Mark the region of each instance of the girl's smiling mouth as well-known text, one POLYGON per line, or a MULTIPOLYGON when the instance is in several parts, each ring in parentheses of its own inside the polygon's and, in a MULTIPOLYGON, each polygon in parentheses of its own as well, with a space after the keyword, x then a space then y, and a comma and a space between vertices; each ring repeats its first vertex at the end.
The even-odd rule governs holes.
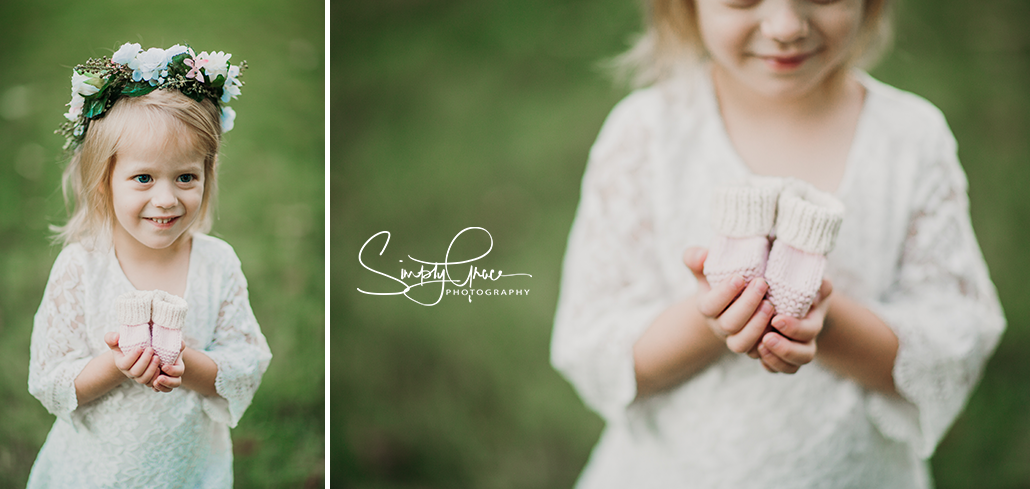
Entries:
POLYGON ((149 217, 143 218, 152 222, 160 227, 168 226, 181 216, 172 216, 170 217, 159 218, 155 217, 149 217))
POLYGON ((756 55, 754 56, 763 61, 768 67, 775 71, 780 72, 791 71, 798 68, 819 52, 817 50, 812 52, 784 55, 756 55))

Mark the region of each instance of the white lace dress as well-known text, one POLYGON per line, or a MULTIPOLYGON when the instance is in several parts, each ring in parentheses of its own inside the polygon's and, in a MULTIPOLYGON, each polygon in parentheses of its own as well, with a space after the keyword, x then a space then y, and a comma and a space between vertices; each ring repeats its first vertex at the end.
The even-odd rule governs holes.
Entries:
POLYGON ((90 359, 109 350, 102 338, 106 332, 118 330, 114 299, 133 288, 125 276, 111 248, 89 252, 77 243, 64 248, 54 263, 33 327, 28 389, 57 419, 32 468, 28 488, 99 487, 232 488, 232 452, 229 428, 235 426, 252 399, 272 356, 249 304, 246 280, 233 249, 221 239, 199 234, 193 237, 185 298, 190 305, 182 335, 187 346, 205 352, 217 365, 216 389, 220 397, 206 397, 182 387, 163 394, 129 380, 94 401, 78 407, 73 381, 90 359))
POLYGON ((571 382, 587 405, 603 416, 607 425, 577 485, 581 488, 931 488, 927 459, 964 405, 1006 324, 970 223, 965 177, 957 160, 955 142, 942 114, 928 102, 855 72, 868 92, 844 175, 836 194, 848 208, 835 250, 828 257, 827 273, 836 293, 845 294, 876 312, 896 333, 900 345, 893 374, 902 399, 871 392, 814 361, 794 375, 768 374, 756 360, 729 352, 684 383, 664 393, 637 401, 631 346, 663 309, 694 292, 697 283, 680 258, 688 246, 708 246, 714 235, 708 219, 712 186, 741 179, 750 172, 735 152, 724 129, 707 70, 634 92, 614 108, 592 148, 582 185, 581 200, 569 239, 552 342, 552 363, 571 382))

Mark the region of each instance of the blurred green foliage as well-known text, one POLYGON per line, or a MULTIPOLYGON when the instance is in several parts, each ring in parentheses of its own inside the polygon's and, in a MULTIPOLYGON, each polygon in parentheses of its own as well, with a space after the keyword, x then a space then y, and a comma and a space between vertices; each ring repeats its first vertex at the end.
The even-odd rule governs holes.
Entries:
POLYGON ((50 244, 47 226, 67 218, 59 189, 63 138, 52 133, 62 122, 70 96, 70 68, 90 57, 109 56, 124 42, 140 42, 145 49, 188 42, 197 50, 232 52, 232 62, 249 61, 242 95, 231 104, 238 114, 234 130, 226 135, 222 149, 218 214, 213 233, 234 246, 248 279, 251 304, 275 356, 249 409, 233 431, 237 487, 288 487, 321 486, 324 475, 324 99, 324 6, 323 2, 272 0, 205 2, 136 2, 113 0, 92 2, 0 2, 0 134, 0 400, 0 487, 23 487, 32 464, 54 419, 27 391, 29 340, 33 318, 58 248, 50 244))
MULTIPOLYGON (((349 487, 571 487, 603 425, 548 363, 549 338, 558 289, 561 260, 588 151, 606 114, 628 90, 613 86, 597 63, 624 50, 642 23, 636 2, 621 0, 391 1, 336 4, 331 14, 332 63, 332 277, 331 439, 333 480, 349 487), (395 284, 361 267, 356 257, 364 242, 380 230, 393 233, 381 257, 382 238, 365 249, 365 261, 394 276, 411 264, 409 257, 441 262, 452 237, 468 226, 481 226, 493 233, 494 249, 476 265, 534 275, 501 279, 497 284, 532 289, 528 297, 443 298, 439 305, 423 307, 400 296, 372 296, 356 292, 396 290, 395 284)), ((1030 288, 1019 285, 1030 275, 1030 229, 1028 134, 1030 62, 1030 3, 1019 0, 911 0, 897 3, 896 47, 872 73, 882 81, 927 97, 944 111, 960 144, 960 157, 969 175, 973 222, 1011 324, 967 409, 940 446, 932 462, 938 487, 1030 487, 1030 364, 1023 353, 1030 347, 1030 288)))

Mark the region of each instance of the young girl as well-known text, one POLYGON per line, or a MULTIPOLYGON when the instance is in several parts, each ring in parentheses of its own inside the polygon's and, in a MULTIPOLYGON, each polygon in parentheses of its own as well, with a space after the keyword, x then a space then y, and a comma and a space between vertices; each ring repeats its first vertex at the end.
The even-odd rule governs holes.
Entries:
MULTIPOLYGON (((649 30, 627 58, 651 85, 631 94, 613 109, 591 151, 567 251, 552 343, 552 362, 607 424, 579 481, 579 487, 815 488, 923 488, 932 486, 928 459, 967 399, 1004 328, 1004 318, 969 221, 965 178, 957 160, 955 141, 940 111, 923 99, 885 85, 852 67, 875 50, 886 32, 885 0, 652 0, 649 30), (713 189, 759 177, 798 178, 809 194, 820 193, 844 204, 835 247, 826 257, 825 278, 809 311, 797 319, 770 304, 774 256, 768 256, 770 269, 749 281, 739 275, 710 286, 704 275, 708 245, 719 236, 713 228, 713 189)), ((783 234, 784 193, 780 194, 776 228, 783 234)))
POLYGON ((232 127, 233 111, 220 105, 239 93, 239 66, 229 65, 230 55, 219 52, 197 54, 185 46, 141 51, 139 44, 126 44, 110 58, 93 59, 73 71, 73 97, 63 130, 74 153, 64 175, 64 188, 75 204, 69 222, 57 230, 64 247, 54 265, 35 319, 32 337, 29 389, 57 419, 33 467, 28 487, 231 487, 233 478, 229 427, 235 426, 252 399, 272 355, 250 308, 246 280, 233 249, 222 240, 202 234, 210 229, 217 179, 217 157, 222 133, 232 127), (132 330, 135 347, 119 348, 120 335, 132 330), (179 335, 172 352, 162 351, 162 344, 179 335))

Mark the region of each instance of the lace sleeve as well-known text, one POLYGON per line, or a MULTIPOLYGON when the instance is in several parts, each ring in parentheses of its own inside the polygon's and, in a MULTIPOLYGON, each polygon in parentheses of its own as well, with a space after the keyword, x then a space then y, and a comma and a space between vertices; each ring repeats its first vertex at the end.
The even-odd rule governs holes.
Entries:
POLYGON ((648 148, 652 140, 646 124, 647 107, 630 97, 612 111, 591 151, 581 190, 581 199, 571 231, 564 261, 560 295, 551 344, 551 363, 571 382, 587 405, 612 422, 624 420, 626 409, 636 396, 635 373, 632 346, 646 328, 669 303, 656 256, 653 219, 647 192, 653 175, 648 167, 648 148))
POLYGON ((217 365, 218 371, 215 383, 216 390, 221 397, 204 397, 204 410, 214 419, 234 428, 252 400, 260 384, 261 379, 269 364, 272 355, 250 306, 246 280, 237 260, 230 274, 218 315, 212 343, 205 352, 217 365))
POLYGON ((945 127, 943 140, 934 145, 936 155, 922 171, 913 201, 908 233, 896 273, 896 282, 885 298, 872 308, 893 328, 900 342, 893 372, 896 388, 905 400, 871 393, 868 405, 871 418, 885 435, 911 443, 919 455, 928 458, 964 406, 972 390, 978 382, 984 365, 994 349, 1005 326, 1005 320, 970 222, 965 178, 957 159, 954 139, 945 127))
POLYGON ((65 250, 57 257, 44 292, 42 301, 34 319, 30 350, 30 360, 28 384, 30 393, 39 400, 50 413, 68 422, 77 428, 80 422, 76 413, 77 399, 74 380, 93 356, 86 337, 87 333, 83 300, 83 266, 75 260, 69 250, 65 250))

